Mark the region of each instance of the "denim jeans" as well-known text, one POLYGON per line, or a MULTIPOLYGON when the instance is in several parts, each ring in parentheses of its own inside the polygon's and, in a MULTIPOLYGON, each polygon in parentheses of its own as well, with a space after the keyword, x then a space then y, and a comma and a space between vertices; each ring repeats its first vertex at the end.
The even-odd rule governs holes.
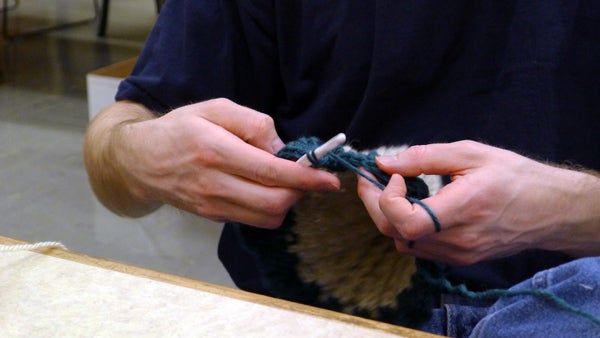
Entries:
MULTIPOLYGON (((513 338, 524 337, 600 337, 600 325, 592 320, 562 308, 550 301, 534 295, 504 296, 491 305, 457 296, 442 297, 442 306, 433 311, 432 317, 421 329, 425 331, 452 337, 509 337, 513 338)), ((579 259, 536 274, 531 278, 510 288, 511 291, 528 290, 543 290, 559 297, 573 307, 600 319, 600 257, 579 259)))

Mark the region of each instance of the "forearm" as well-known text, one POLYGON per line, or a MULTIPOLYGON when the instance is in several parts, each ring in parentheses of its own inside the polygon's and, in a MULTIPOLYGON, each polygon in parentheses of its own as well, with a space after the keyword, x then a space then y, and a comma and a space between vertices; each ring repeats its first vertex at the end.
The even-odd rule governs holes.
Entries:
POLYGON ((576 170, 565 170, 566 178, 570 180, 570 184, 565 185, 569 190, 564 192, 564 196, 561 202, 565 207, 564 212, 556 213, 563 216, 561 222, 556 225, 555 234, 552 241, 548 242, 545 248, 562 251, 577 257, 600 255, 600 173, 596 171, 590 170, 574 171, 576 170))
POLYGON ((86 133, 84 145, 84 161, 91 186, 99 201, 111 211, 121 216, 138 217, 149 213, 158 208, 161 204, 157 202, 144 200, 133 191, 131 180, 122 165, 122 161, 128 158, 123 136, 123 129, 130 124, 155 118, 153 114, 143 106, 129 102, 118 102, 103 110, 90 124, 86 133))

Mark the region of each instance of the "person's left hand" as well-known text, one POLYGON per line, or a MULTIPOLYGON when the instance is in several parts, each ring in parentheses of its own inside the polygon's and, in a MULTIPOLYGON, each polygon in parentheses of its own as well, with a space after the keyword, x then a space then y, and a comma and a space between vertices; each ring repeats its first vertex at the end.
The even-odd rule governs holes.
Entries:
POLYGON ((580 172, 543 164, 506 150, 470 141, 463 141, 447 144, 435 144, 411 147, 395 156, 384 156, 376 158, 378 166, 393 177, 383 192, 365 178, 359 178, 358 193, 372 218, 381 232, 395 240, 398 251, 427 259, 460 264, 468 264, 483 260, 510 255, 526 249, 535 248, 563 251, 579 255, 597 253, 600 241, 599 206, 600 180, 593 176, 580 172), (405 199, 406 187, 402 176, 416 176, 423 174, 449 175, 452 181, 435 195, 423 200, 437 216, 442 226, 442 231, 436 234, 431 217, 422 207, 405 199), (411 249, 408 245, 410 241, 415 241, 411 249))

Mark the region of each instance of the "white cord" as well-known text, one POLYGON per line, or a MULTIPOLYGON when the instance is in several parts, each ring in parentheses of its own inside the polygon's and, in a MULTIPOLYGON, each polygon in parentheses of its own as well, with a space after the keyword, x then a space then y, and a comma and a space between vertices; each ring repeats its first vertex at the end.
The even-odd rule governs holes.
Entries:
POLYGON ((68 250, 62 243, 58 242, 37 242, 39 243, 27 244, 4 245, 0 245, 0 252, 22 251, 29 250, 33 250, 43 248, 59 248, 64 250, 68 250))

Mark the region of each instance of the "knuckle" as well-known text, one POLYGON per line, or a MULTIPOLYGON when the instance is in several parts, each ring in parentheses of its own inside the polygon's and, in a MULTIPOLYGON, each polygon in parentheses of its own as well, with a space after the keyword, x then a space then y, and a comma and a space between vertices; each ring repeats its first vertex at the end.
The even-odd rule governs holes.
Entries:
POLYGON ((386 191, 385 191, 383 192, 382 192, 378 199, 378 203, 379 207, 382 211, 391 210, 395 209, 394 208, 394 199, 390 198, 390 195, 386 193, 386 191))
POLYGON ((453 239, 453 244, 462 250, 471 251, 478 249, 480 245, 479 236, 473 233, 457 233, 453 239))
POLYGON ((395 236, 400 235, 402 238, 410 240, 417 239, 423 235, 423 230, 414 224, 414 218, 412 214, 402 214, 398 212, 398 206, 396 201, 382 197, 379 201, 379 207, 383 212, 387 219, 386 224, 382 225, 386 232, 381 231, 388 236, 395 236))
POLYGON ((359 180, 357 184, 357 190, 356 188, 357 194, 358 198, 364 201, 371 195, 369 189, 369 188, 366 184, 361 181, 363 180, 359 180))
POLYGON ((382 234, 388 237, 397 237, 398 233, 398 232, 394 226, 389 223, 384 223, 386 224, 378 224, 377 227, 382 234))
POLYGON ((420 230, 415 227, 407 226, 403 226, 398 229, 398 231, 402 237, 403 238, 409 240, 415 240, 419 238, 422 234, 420 230))
POLYGON ((425 145, 415 145, 411 146, 405 151, 407 155, 408 155, 410 159, 418 163, 423 159, 427 157, 429 152, 429 148, 425 145))
POLYGON ((201 148, 196 151, 196 156, 195 160, 200 166, 205 167, 213 168, 222 166, 223 158, 218 150, 211 146, 206 146, 201 148))
POLYGON ((205 176, 200 176, 197 180, 197 185, 195 189, 196 196, 201 196, 207 199, 212 197, 216 197, 221 195, 223 191, 223 187, 220 185, 218 180, 215 180, 205 176))
POLYGON ((286 213, 289 208, 289 206, 285 205, 282 203, 278 201, 271 201, 264 204, 263 204, 261 209, 267 214, 272 216, 276 216, 281 215, 286 213))
POLYGON ((253 116, 249 121, 250 126, 250 130, 263 131, 273 130, 275 125, 272 117, 268 115, 260 113, 254 115, 253 116))
POLYGON ((193 202, 189 203, 190 208, 187 210, 193 213, 212 220, 215 221, 225 221, 227 218, 223 211, 219 208, 213 203, 209 200, 201 198, 203 199, 193 201, 193 202))
POLYGON ((280 218, 285 216, 290 208, 297 199, 290 196, 286 196, 284 193, 283 195, 277 195, 276 197, 263 200, 260 204, 259 207, 262 212, 273 217, 278 217, 280 218))
POLYGON ((206 102, 209 104, 218 111, 219 111, 228 107, 233 103, 232 101, 226 98, 221 98, 223 97, 219 98, 212 99, 206 102))
POLYGON ((473 150, 477 148, 479 148, 480 143, 476 142, 472 140, 461 140, 456 142, 456 144, 461 148, 469 150, 473 150))
POLYGON ((264 184, 268 184, 270 182, 277 182, 279 177, 280 177, 280 173, 276 167, 270 165, 258 164, 254 168, 252 172, 252 179, 256 181, 264 184))
POLYGON ((455 144, 464 158, 476 161, 479 161, 485 153, 485 149, 482 148, 482 144, 472 140, 463 140, 455 142, 455 144))

